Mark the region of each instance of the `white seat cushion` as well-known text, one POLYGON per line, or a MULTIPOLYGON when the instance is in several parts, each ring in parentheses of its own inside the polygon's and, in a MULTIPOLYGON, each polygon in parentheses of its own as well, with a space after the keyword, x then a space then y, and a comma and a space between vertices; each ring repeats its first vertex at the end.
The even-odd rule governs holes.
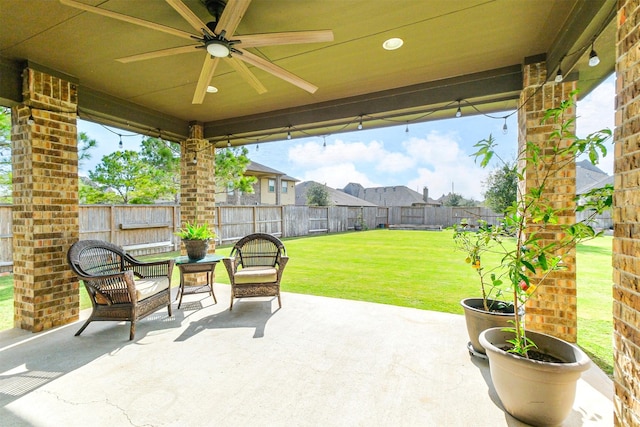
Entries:
POLYGON ((277 281, 277 271, 275 267, 265 266, 255 266, 253 267, 247 267, 240 270, 235 274, 235 284, 269 283, 277 281))
POLYGON ((136 290, 137 296, 138 301, 145 299, 167 289, 169 285, 169 280, 167 276, 162 278, 144 279, 139 279, 135 281, 136 290))

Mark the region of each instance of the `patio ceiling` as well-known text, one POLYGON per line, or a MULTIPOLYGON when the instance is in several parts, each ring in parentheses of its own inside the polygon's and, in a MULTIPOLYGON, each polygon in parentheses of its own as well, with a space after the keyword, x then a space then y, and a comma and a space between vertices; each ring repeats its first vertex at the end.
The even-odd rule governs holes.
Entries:
MULTIPOLYGON (((230 140, 233 145, 284 139, 290 129, 292 138, 355 130, 361 118, 367 128, 453 117, 460 99, 464 115, 513 110, 522 87, 521 67, 525 62, 546 59, 550 78, 554 77, 560 62, 564 74, 578 80, 582 97, 615 70, 615 0, 459 0, 394 0, 252 0, 234 35, 312 30, 333 30, 334 41, 246 49, 319 87, 313 95, 260 69, 248 66, 268 91, 260 95, 224 60, 217 68, 211 82, 220 91, 206 95, 203 104, 191 104, 205 54, 201 51, 129 63, 117 62, 116 58, 190 44, 183 38, 70 7, 55 0, 0 0, 0 102, 7 107, 21 102, 21 71, 26 65, 59 75, 78 83, 79 115, 83 119, 178 141, 187 138, 189 122, 204 122, 206 138, 223 146, 230 140), (405 44, 396 51, 384 51, 381 43, 391 37, 401 37, 405 44), (593 40, 601 62, 597 67, 589 67, 587 63, 593 40)), ((78 0, 82 3, 193 33, 194 29, 166 1, 78 0)), ((201 0, 182 0, 205 23, 212 18, 201 0)))

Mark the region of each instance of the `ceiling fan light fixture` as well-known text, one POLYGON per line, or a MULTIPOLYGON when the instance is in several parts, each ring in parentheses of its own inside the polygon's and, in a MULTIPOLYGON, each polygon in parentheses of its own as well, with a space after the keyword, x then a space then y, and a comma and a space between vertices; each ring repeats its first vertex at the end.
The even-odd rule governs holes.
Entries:
POLYGON ((211 39, 206 44, 206 49, 208 53, 214 57, 225 57, 229 56, 230 52, 229 46, 224 41, 216 39, 211 39))
POLYGON ((403 44, 403 40, 400 38, 391 38, 383 42, 383 45, 382 45, 385 50, 395 50, 400 48, 403 44))
POLYGON ((214 86, 207 86, 206 92, 209 93, 216 93, 218 92, 218 88, 214 86))

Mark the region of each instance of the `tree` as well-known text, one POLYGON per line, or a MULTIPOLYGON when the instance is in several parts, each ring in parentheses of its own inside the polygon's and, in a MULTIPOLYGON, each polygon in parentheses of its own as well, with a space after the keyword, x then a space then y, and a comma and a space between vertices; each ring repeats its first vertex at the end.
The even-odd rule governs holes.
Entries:
MULTIPOLYGON (((103 203, 113 201, 113 197, 106 194, 111 191, 117 195, 117 201, 126 204, 130 203, 134 204, 153 203, 162 191, 162 186, 158 186, 154 179, 157 174, 154 168, 141 159, 137 152, 129 150, 115 152, 103 157, 101 163, 96 166, 95 171, 89 171, 89 178, 98 185, 98 189, 103 193, 104 197, 103 203)), ((99 201, 101 197, 96 197, 99 201)))
POLYGON ((450 193, 445 199, 443 203, 444 206, 449 206, 454 207, 463 205, 462 204, 464 199, 463 198, 460 194, 454 193, 450 193))
POLYGON ((257 178, 252 176, 245 176, 244 174, 251 161, 248 157, 248 149, 244 147, 228 148, 216 151, 216 168, 215 172, 216 182, 216 186, 220 191, 225 192, 231 189, 250 194, 254 193, 253 186, 257 181, 257 178))
POLYGON ((157 199, 163 199, 172 200, 175 204, 179 201, 178 197, 180 186, 180 145, 176 143, 158 138, 146 137, 141 141, 140 159, 149 165, 153 174, 153 179, 158 191, 157 199))
POLYGON ((11 140, 10 136, 11 126, 11 121, 10 110, 5 107, 1 107, 0 110, 0 202, 11 202, 11 184, 12 180, 11 167, 11 140))
POLYGON ((518 179, 515 162, 508 162, 501 167, 496 169, 490 173, 484 184, 487 190, 484 194, 486 204, 497 213, 504 213, 508 207, 512 206, 517 197, 517 189, 518 179))
POLYGON ((315 183, 311 183, 307 189, 307 204, 311 206, 330 206, 329 193, 325 186, 315 183))

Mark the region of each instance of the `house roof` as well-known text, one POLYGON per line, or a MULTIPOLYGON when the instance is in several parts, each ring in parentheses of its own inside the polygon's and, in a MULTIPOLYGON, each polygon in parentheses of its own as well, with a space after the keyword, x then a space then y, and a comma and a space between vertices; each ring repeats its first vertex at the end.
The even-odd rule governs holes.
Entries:
POLYGON ((347 193, 365 200, 378 206, 408 206, 429 204, 430 205, 439 205, 442 203, 430 198, 425 202, 424 195, 405 186, 393 186, 365 188, 361 185, 356 183, 350 183, 342 190, 347 193))
MULTIPOLYGON (((377 206, 376 204, 368 202, 367 201, 350 195, 338 190, 325 186, 326 190, 328 191, 331 204, 337 206, 377 206)), ((307 205, 307 191, 310 185, 323 185, 313 181, 305 181, 296 185, 296 205, 307 205)))
MULTIPOLYGON (((611 0, 547 0, 527 1, 495 0, 423 1, 356 0, 342 1, 312 0, 254 0, 247 2, 228 0, 224 13, 233 10, 240 23, 226 37, 246 39, 234 47, 249 53, 218 60, 209 83, 219 91, 206 94, 202 103, 192 103, 207 53, 190 35, 202 36, 202 25, 214 19, 202 0, 161 1, 91 0, 0 0, 0 102, 7 107, 22 103, 22 72, 28 66, 69 80, 78 90, 79 116, 83 119, 145 134, 162 134, 163 138, 178 141, 187 140, 191 123, 203 123, 204 137, 220 147, 259 143, 285 139, 288 133, 297 138, 356 130, 360 121, 367 129, 453 117, 459 105, 465 115, 515 110, 523 85, 522 64, 546 61, 548 81, 554 78, 559 66, 572 72, 568 79, 577 79, 582 98, 614 71, 615 62, 616 2, 611 0), (332 30, 333 41, 256 46, 250 47, 250 34, 332 30), (166 49, 179 49, 182 53, 140 60, 134 56, 166 49), (383 50, 382 43, 393 36, 404 40, 404 46, 394 51, 383 50), (589 52, 593 44, 601 61, 597 67, 588 67, 589 52), (300 78, 318 89, 309 91, 289 82, 300 78), (267 90, 260 95, 255 88, 255 79, 267 90), (182 17, 187 10, 196 20, 182 17), (249 6, 239 14, 241 3, 249 6), (254 64, 243 61, 253 56, 254 64)), ((273 42, 273 35, 258 37, 273 42)))
POLYGON ((576 194, 582 194, 594 188, 598 188, 604 186, 607 182, 613 184, 613 177, 609 175, 587 160, 576 162, 576 194))
POLYGON ((256 176, 279 176, 283 180, 298 182, 299 180, 295 178, 289 176, 285 174, 285 173, 269 167, 253 161, 251 161, 246 170, 250 174, 256 176))

